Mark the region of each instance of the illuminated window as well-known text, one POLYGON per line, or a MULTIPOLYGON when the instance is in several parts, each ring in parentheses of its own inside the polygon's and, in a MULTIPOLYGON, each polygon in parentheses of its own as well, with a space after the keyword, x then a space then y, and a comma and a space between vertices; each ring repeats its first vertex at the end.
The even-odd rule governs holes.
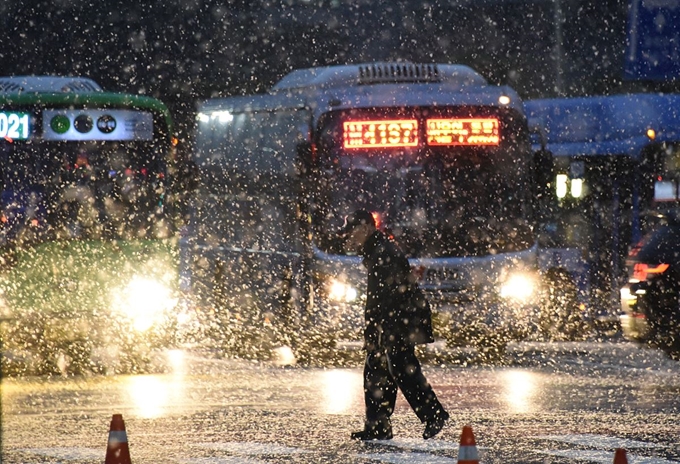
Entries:
POLYGON ((557 197, 561 199, 566 197, 568 190, 568 176, 564 174, 558 174, 556 178, 556 193, 557 197))
POLYGON ((572 179, 571 182, 571 196, 574 198, 580 198, 583 194, 583 179, 572 179))
POLYGON ((677 188, 676 182, 660 180, 654 183, 654 200, 658 202, 667 201, 674 201, 678 199, 677 188))

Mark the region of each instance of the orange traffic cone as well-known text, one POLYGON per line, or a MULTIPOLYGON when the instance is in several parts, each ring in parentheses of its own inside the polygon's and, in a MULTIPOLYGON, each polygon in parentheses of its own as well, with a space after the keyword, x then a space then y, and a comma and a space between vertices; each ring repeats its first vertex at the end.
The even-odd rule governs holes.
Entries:
POLYGON ((475 439, 471 426, 467 425, 463 427, 463 430, 460 438, 460 442, 458 454, 458 464, 480 464, 478 450, 476 446, 475 439))
POLYGON ((617 448, 615 452, 615 454, 613 464, 628 464, 626 450, 622 448, 617 448))
POLYGON ((114 414, 111 421, 105 464, 131 464, 131 460, 126 432, 122 414, 114 414))

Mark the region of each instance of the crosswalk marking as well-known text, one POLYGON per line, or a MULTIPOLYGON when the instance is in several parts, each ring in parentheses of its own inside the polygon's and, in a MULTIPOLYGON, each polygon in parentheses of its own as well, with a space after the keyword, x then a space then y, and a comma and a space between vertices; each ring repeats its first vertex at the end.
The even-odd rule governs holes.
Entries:
MULTIPOLYGON (((572 459, 580 461, 585 461, 594 463, 611 464, 613 461, 614 454, 612 451, 590 450, 544 450, 540 453, 552 456, 572 459)), ((628 464, 678 464, 677 461, 671 461, 661 458, 648 457, 631 454, 627 454, 628 464)))
POLYGON ((535 438, 546 440, 556 441, 566 443, 592 447, 592 448, 609 449, 621 448, 632 449, 640 449, 663 448, 663 446, 657 444, 639 441, 599 435, 585 434, 574 434, 572 435, 560 435, 540 436, 535 438))
POLYGON ((363 459, 367 459, 384 462, 392 464, 454 464, 458 461, 455 459, 430 454, 414 453, 385 453, 383 454, 375 453, 369 454, 358 454, 357 456, 363 459))

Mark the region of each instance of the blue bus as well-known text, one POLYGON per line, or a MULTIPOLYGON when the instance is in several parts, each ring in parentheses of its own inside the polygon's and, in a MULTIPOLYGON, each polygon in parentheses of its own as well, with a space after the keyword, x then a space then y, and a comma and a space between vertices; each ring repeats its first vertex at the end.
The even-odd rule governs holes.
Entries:
POLYGON ((358 256, 346 253, 334 235, 348 213, 360 208, 372 211, 380 226, 390 233, 409 256, 415 275, 432 302, 443 337, 451 344, 470 344, 501 352, 508 340, 533 334, 542 319, 546 328, 556 327, 555 318, 541 311, 543 294, 557 299, 564 286, 555 283, 551 292, 543 293, 546 283, 538 272, 534 201, 536 188, 550 181, 536 163, 522 101, 510 87, 489 85, 483 77, 467 66, 444 64, 370 63, 296 70, 284 77, 266 94, 205 100, 198 106, 194 158, 201 178, 190 197, 188 222, 180 238, 180 274, 185 304, 213 317, 217 334, 230 349, 248 345, 245 338, 258 336, 273 321, 292 321, 292 338, 303 344, 320 332, 319 340, 359 339, 362 327, 365 271, 358 256), (299 327, 315 329, 299 334, 299 327))
MULTIPOLYGON (((657 209, 677 206, 680 159, 680 95, 646 94, 543 99, 525 101, 525 107, 531 126, 540 128, 546 148, 554 155, 555 175, 552 183, 555 202, 553 209, 552 234, 555 249, 580 249, 587 265, 586 277, 591 315, 599 322, 616 322, 619 309, 619 289, 626 278, 625 259, 629 250, 653 224, 657 209)), ((540 146, 540 140, 534 140, 535 147, 540 146)))

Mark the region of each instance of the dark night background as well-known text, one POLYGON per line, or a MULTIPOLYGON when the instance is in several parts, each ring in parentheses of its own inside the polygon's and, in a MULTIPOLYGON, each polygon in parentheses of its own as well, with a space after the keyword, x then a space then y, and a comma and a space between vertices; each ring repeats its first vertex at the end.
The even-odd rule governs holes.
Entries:
POLYGON ((160 1, 2 0, 0 8, 0 75, 47 74, 80 75, 91 77, 108 90, 141 93, 161 98, 171 109, 183 133, 189 127, 196 100, 212 96, 262 92, 293 68, 396 59, 418 62, 445 62, 467 64, 482 73, 491 83, 510 84, 525 98, 614 93, 642 90, 676 90, 673 83, 648 83, 623 80, 629 5, 627 0, 556 0, 552 1, 472 0, 407 0, 385 1, 351 0, 172 0, 160 1))

